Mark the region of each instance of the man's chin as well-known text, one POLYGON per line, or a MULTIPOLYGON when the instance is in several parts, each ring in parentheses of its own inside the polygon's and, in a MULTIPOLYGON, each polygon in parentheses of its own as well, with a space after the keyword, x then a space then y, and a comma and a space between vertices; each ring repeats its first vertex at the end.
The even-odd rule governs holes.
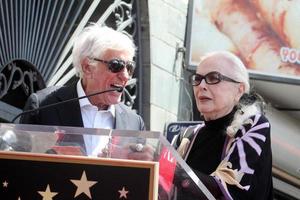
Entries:
POLYGON ((110 98, 108 102, 109 105, 112 105, 120 103, 121 99, 121 97, 117 98, 110 98))

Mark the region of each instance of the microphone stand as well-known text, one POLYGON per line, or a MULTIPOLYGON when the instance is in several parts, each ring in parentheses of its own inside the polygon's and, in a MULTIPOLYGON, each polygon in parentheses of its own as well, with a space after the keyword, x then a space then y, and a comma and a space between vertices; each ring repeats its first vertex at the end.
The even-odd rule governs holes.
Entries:
POLYGON ((33 109, 22 112, 17 115, 13 118, 11 122, 14 123, 16 119, 20 117, 21 115, 28 114, 32 112, 34 112, 45 109, 50 107, 55 106, 66 103, 73 101, 78 100, 85 98, 86 98, 100 94, 108 92, 116 91, 118 92, 122 92, 123 90, 123 88, 119 87, 115 87, 117 88, 113 88, 106 90, 102 91, 93 93, 88 95, 74 98, 52 104, 47 105, 33 109))

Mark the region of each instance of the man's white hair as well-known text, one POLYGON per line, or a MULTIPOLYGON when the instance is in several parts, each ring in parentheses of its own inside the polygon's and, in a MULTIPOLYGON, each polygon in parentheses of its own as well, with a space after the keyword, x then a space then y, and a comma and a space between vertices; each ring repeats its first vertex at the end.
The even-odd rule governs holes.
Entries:
MULTIPOLYGON (((231 78, 244 84, 245 88, 245 93, 249 93, 250 89, 249 76, 247 69, 239 57, 232 53, 227 51, 216 51, 203 55, 205 56, 201 57, 201 60, 198 66, 199 66, 207 59, 213 57, 223 57, 227 58, 235 64, 233 66, 232 64, 232 69, 231 74, 232 72, 232 76, 231 78)), ((215 58, 218 59, 220 58, 215 58)))
POLYGON ((108 50, 124 51, 128 52, 129 56, 133 58, 135 54, 136 48, 132 39, 128 36, 111 28, 104 26, 102 27, 97 24, 93 23, 83 29, 83 30, 78 36, 74 43, 73 48, 72 54, 73 60, 73 65, 75 68, 78 76, 82 77, 82 68, 81 63, 84 59, 89 57, 101 59, 101 56, 108 50))

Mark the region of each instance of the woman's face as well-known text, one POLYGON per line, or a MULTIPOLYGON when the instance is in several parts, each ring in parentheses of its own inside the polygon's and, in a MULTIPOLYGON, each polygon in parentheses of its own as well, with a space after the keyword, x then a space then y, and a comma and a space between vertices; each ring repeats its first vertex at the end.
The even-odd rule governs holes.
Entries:
MULTIPOLYGON (((204 116, 205 120, 213 120, 222 117, 231 112, 233 108, 238 102, 240 98, 244 92, 244 87, 242 83, 236 83, 222 80, 222 81, 216 84, 211 85, 206 83, 204 78, 198 86, 193 86, 194 94, 198 110, 204 116)), ((215 71, 232 79, 234 79, 232 70, 235 69, 231 66, 235 63, 228 58, 221 55, 215 55, 205 59, 197 68, 196 73, 204 76, 210 72, 215 71)))

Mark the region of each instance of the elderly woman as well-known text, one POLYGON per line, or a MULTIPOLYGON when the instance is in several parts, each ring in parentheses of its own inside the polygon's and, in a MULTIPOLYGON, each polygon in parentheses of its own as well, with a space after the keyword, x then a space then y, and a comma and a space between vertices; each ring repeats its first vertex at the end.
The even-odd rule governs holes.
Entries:
MULTIPOLYGON (((175 141, 174 145, 182 156, 200 179, 217 199, 272 199, 272 176, 271 172, 272 164, 272 160, 270 140, 270 125, 262 111, 262 100, 257 94, 249 94, 249 80, 247 71, 245 67, 238 57, 228 52, 214 52, 203 57, 195 73, 190 77, 190 82, 193 86, 194 94, 198 110, 203 116, 205 121, 204 125, 199 125, 187 128, 175 141)), ((181 199, 199 199, 189 193, 182 183, 182 192, 187 191, 181 199)))

